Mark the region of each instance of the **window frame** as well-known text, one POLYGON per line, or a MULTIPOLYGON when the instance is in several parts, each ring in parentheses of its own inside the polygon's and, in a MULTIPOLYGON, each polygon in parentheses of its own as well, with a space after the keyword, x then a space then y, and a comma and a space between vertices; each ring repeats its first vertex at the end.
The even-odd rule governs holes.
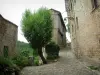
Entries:
POLYGON ((3 53, 4 57, 8 57, 9 56, 8 52, 9 54, 9 50, 8 46, 4 46, 3 51, 3 53))

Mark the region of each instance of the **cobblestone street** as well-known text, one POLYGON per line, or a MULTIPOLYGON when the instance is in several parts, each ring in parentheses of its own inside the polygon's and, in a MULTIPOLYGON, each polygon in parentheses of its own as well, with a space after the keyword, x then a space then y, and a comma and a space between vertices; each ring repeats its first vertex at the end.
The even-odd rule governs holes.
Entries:
POLYGON ((61 50, 60 54, 60 58, 57 62, 50 64, 38 66, 29 67, 25 67, 21 72, 21 75, 99 75, 97 74, 93 71, 85 67, 81 62, 76 59, 72 53, 72 52, 64 50, 61 50))

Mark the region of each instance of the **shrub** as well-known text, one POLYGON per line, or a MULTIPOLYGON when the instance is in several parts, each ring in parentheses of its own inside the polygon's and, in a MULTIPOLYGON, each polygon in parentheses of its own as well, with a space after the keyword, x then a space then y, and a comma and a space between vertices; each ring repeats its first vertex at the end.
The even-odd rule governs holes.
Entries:
MULTIPOLYGON (((21 68, 25 67, 26 66, 30 66, 30 64, 31 66, 29 57, 30 55, 31 57, 30 52, 33 52, 29 50, 22 50, 18 55, 13 58, 13 62, 21 68)), ((31 54, 32 54, 33 53, 31 53, 31 54)), ((34 61, 33 60, 33 62, 34 62, 34 61)), ((31 63, 32 63, 32 62, 31 61, 31 63)))
POLYGON ((99 70, 100 68, 96 66, 87 66, 92 70, 99 70))
POLYGON ((25 50, 21 52, 21 55, 27 57, 29 56, 29 50, 25 50))
POLYGON ((46 48, 47 58, 48 59, 55 59, 59 57, 59 51, 60 49, 58 45, 53 42, 50 42, 50 43, 46 45, 45 50, 46 48))
POLYGON ((13 62, 8 58, 0 57, 0 65, 9 66, 11 67, 13 64, 13 62))
POLYGON ((20 70, 13 62, 12 60, 8 58, 0 57, 0 74, 3 75, 11 75, 12 72, 16 72, 20 70))
POLYGON ((36 58, 35 56, 34 63, 37 67, 39 64, 39 60, 38 55, 36 58))
POLYGON ((47 57, 47 59, 52 60, 57 59, 59 57, 56 55, 49 54, 47 57))
POLYGON ((19 55, 13 58, 13 62, 21 68, 22 68, 26 66, 28 66, 29 61, 28 63, 28 57, 23 56, 19 55))
POLYGON ((36 57, 38 56, 37 51, 33 50, 33 53, 31 49, 31 51, 29 50, 22 50, 18 55, 13 58, 13 62, 21 68, 25 67, 26 66, 32 66, 34 62, 35 65, 38 65, 39 61, 38 63, 39 59, 36 57), (32 55, 30 55, 30 51, 31 53, 32 55), (32 56, 33 54, 35 56, 32 56), (35 59, 32 59, 33 58, 35 59))

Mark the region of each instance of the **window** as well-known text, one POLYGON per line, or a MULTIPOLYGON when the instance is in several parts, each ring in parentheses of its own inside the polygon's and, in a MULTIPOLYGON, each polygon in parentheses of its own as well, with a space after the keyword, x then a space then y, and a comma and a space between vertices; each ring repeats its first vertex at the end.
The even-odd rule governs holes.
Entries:
POLYGON ((71 11, 72 9, 72 1, 71 3, 71 11))
POLYGON ((78 23, 78 17, 76 17, 76 21, 77 29, 79 28, 78 23))
POLYGON ((8 57, 8 46, 4 46, 3 52, 4 56, 4 57, 8 57))
POLYGON ((92 4, 92 8, 94 9, 97 8, 98 4, 97 6, 97 0, 91 0, 92 4))

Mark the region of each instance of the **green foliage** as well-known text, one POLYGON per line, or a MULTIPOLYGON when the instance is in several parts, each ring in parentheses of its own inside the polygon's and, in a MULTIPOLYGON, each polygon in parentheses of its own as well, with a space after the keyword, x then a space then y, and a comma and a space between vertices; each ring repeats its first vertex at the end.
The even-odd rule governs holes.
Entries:
POLYGON ((13 58, 13 62, 21 68, 22 68, 26 66, 28 66, 29 62, 28 61, 28 57, 22 56, 23 55, 19 55, 13 58))
POLYGON ((38 51, 34 49, 33 52, 33 56, 36 57, 38 56, 38 51))
POLYGON ((33 50, 29 45, 28 43, 24 43, 24 42, 17 41, 17 45, 18 55, 13 58, 14 63, 20 67, 22 67, 20 68, 24 67, 28 65, 28 57, 33 55, 33 50))
POLYGON ((31 56, 34 54, 32 53, 36 51, 30 47, 32 46, 29 45, 29 43, 25 43, 20 41, 17 41, 17 46, 18 54, 22 54, 20 53, 24 54, 24 53, 31 56))
POLYGON ((32 48, 36 49, 40 47, 42 47, 48 43, 51 39, 52 35, 52 23, 50 10, 49 10, 46 8, 42 8, 44 7, 40 8, 37 12, 32 13, 30 10, 26 10, 22 17, 22 22, 21 20, 22 26, 22 30, 24 34, 24 35, 32 47, 32 48))
POLYGON ((54 54, 48 54, 47 59, 49 60, 53 60, 58 58, 58 55, 54 54))
POLYGON ((2 65, 12 67, 14 65, 11 59, 2 57, 0 57, 0 65, 2 65))
MULTIPOLYGON (((17 40, 17 45, 18 55, 17 56, 13 58, 14 63, 21 67, 24 67, 28 65, 31 65, 29 60, 29 56, 33 56, 34 57, 34 61, 33 62, 38 64, 39 59, 37 58, 38 54, 36 50, 31 48, 32 47, 28 44, 30 43, 26 43, 18 41, 17 40)), ((31 61, 31 63, 32 63, 32 62, 31 61)))
POLYGON ((29 45, 28 43, 24 43, 24 42, 17 41, 17 45, 18 55, 13 58, 13 62, 21 68, 25 67, 25 66, 29 65, 29 62, 28 57, 33 55, 33 50, 29 45))
POLYGON ((46 52, 48 56, 47 55, 47 59, 55 59, 59 57, 59 51, 60 49, 58 45, 53 42, 51 42, 47 45, 46 45, 45 49, 46 47, 46 52))
POLYGON ((39 58, 37 57, 35 57, 34 62, 34 63, 37 67, 39 64, 39 58))
POLYGON ((22 30, 24 34, 24 35, 30 44, 33 49, 38 50, 38 53, 42 60, 45 65, 47 63, 44 57, 43 56, 42 51, 42 47, 46 45, 51 39, 52 35, 52 27, 53 29, 52 24, 51 14, 50 10, 49 10, 46 8, 42 8, 44 7, 40 8, 37 10, 37 12, 32 13, 29 9, 25 11, 22 17, 21 23, 22 25, 22 30))
POLYGON ((20 55, 27 57, 29 56, 29 50, 25 50, 27 51, 22 51, 20 55))
POLYGON ((87 66, 92 70, 100 70, 100 67, 94 66, 87 66))
POLYGON ((49 42, 51 43, 47 44, 45 48, 46 48, 46 53, 48 54, 50 53, 53 54, 51 53, 56 54, 58 55, 60 49, 58 45, 53 42, 49 42))
POLYGON ((0 74, 3 75, 11 75, 11 73, 16 71, 17 73, 20 69, 15 65, 17 64, 14 64, 12 60, 9 58, 0 57, 0 74))

